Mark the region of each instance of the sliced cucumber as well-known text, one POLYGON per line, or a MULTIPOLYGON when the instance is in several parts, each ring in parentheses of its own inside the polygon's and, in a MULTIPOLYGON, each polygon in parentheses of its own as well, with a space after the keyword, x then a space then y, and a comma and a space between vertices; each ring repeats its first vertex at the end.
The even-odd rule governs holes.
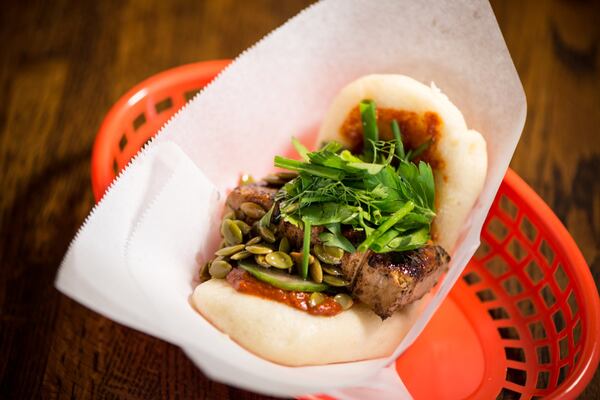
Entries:
POLYGON ((285 273, 268 269, 262 268, 250 260, 244 259, 238 261, 238 266, 249 273, 257 279, 272 285, 273 286, 284 290, 293 291, 316 292, 320 292, 329 288, 328 284, 321 283, 317 283, 303 279, 297 276, 290 275, 285 273))

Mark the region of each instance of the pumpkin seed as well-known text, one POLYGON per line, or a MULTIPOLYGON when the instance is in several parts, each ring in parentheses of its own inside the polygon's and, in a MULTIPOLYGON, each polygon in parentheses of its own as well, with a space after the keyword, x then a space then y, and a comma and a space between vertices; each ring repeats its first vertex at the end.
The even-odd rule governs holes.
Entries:
POLYGON ((340 276, 344 274, 343 273, 341 269, 331 265, 323 265, 322 268, 324 272, 330 275, 336 276, 340 276))
POLYGON ((265 268, 270 268, 271 266, 266 260, 266 259, 265 255, 255 255, 255 257, 254 257, 257 264, 265 268))
POLYGON ((233 211, 228 211, 228 212, 224 214, 223 219, 235 219, 235 212, 233 211))
POLYGON ((239 184, 237 185, 246 185, 254 182, 255 181, 251 174, 242 174, 239 179, 239 184))
POLYGON ((289 255, 280 251, 276 251, 265 255, 265 261, 275 268, 282 269, 286 269, 290 268, 293 264, 293 262, 289 255))
POLYGON ((249 225, 243 221, 239 220, 238 220, 233 221, 237 224, 240 229, 243 235, 247 235, 251 230, 251 229, 250 225, 249 225))
POLYGON ((313 292, 309 298, 308 303, 308 304, 311 308, 319 305, 325 301, 326 297, 322 293, 318 292, 313 292))
POLYGON ((231 264, 226 261, 222 260, 216 260, 211 263, 209 270, 210 275, 214 278, 221 279, 225 278, 232 268, 231 264))
POLYGON ((288 237, 283 237, 280 241, 278 249, 280 249, 278 250, 285 253, 289 253, 290 249, 290 244, 288 239, 286 238, 288 237))
POLYGON ((334 301, 335 301, 341 306, 343 310, 346 310, 352 307, 353 303, 353 299, 348 295, 344 293, 340 293, 336 295, 335 294, 334 301))
POLYGON ((266 241, 270 243, 275 243, 276 239, 274 232, 269 228, 263 225, 259 224, 257 230, 261 237, 266 241))
POLYGON ((312 280, 317 283, 322 283, 323 281, 323 270, 321 266, 321 264, 318 259, 314 258, 313 257, 313 262, 309 264, 309 273, 312 280))
POLYGON ((219 244, 219 247, 217 248, 221 249, 228 246, 227 245, 227 244, 225 240, 223 239, 222 239, 219 244))
POLYGON ((283 208, 283 211, 288 214, 294 213, 299 207, 299 203, 295 202, 296 203, 290 203, 290 204, 285 206, 285 208, 283 208))
POLYGON ((343 249, 337 247, 321 245, 314 245, 314 251, 315 255, 323 262, 329 264, 340 264, 344 253, 343 249))
POLYGON ((257 236, 249 240, 246 244, 247 245, 254 245, 260 243, 262 239, 260 236, 257 236))
POLYGON ((210 279, 211 277, 209 273, 209 269, 211 264, 211 260, 210 260, 205 263, 201 265, 198 276, 201 283, 206 281, 210 279))
POLYGON ((287 181, 291 180, 297 177, 298 175, 298 173, 289 171, 282 171, 276 173, 276 176, 282 180, 287 181))
POLYGON ((265 245, 261 245, 257 244, 258 245, 254 245, 246 246, 246 250, 253 254, 263 254, 261 255, 267 254, 273 252, 272 248, 265 245))
POLYGON ((246 258, 252 255, 253 254, 245 250, 243 250, 234 254, 230 257, 233 260, 241 260, 246 258))
POLYGON ((243 250, 244 250, 245 246, 246 245, 240 244, 236 245, 235 245, 222 248, 215 252, 215 255, 220 256, 230 256, 243 250))
MULTIPOLYGON (((300 266, 302 264, 303 258, 303 254, 300 252, 291 252, 290 255, 296 265, 296 266, 300 266)), ((309 254, 309 264, 313 263, 315 259, 313 255, 309 254)))
POLYGON ((329 275, 324 275, 323 277, 323 281, 328 284, 335 287, 341 287, 348 286, 349 282, 341 278, 335 276, 329 275))
POLYGON ((224 238, 226 243, 230 246, 242 243, 243 237, 242 232, 238 225, 231 220, 227 219, 223 221, 221 228, 221 233, 224 238))
POLYGON ((259 219, 264 216, 266 212, 263 207, 255 203, 251 202, 245 202, 240 205, 240 210, 247 216, 252 219, 259 219))
POLYGON ((272 185, 282 186, 282 185, 286 183, 286 180, 281 179, 280 177, 274 174, 269 174, 263 178, 263 180, 272 185))

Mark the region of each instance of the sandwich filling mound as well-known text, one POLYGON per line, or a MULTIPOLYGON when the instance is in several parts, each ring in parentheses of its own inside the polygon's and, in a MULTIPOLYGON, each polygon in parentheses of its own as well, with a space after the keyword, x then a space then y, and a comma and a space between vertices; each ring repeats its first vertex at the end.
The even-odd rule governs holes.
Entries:
POLYGON ((369 75, 352 82, 341 90, 323 119, 318 139, 321 149, 311 153, 297 141, 293 141, 301 161, 275 156, 275 166, 289 170, 271 175, 258 182, 243 182, 229 194, 221 229, 223 245, 200 271, 200 281, 191 298, 194 307, 215 326, 245 348, 266 359, 289 366, 315 365, 362 360, 388 356, 393 352, 418 317, 431 290, 448 267, 450 258, 484 183, 487 170, 486 144, 481 134, 468 128, 461 111, 439 90, 402 75, 369 75))

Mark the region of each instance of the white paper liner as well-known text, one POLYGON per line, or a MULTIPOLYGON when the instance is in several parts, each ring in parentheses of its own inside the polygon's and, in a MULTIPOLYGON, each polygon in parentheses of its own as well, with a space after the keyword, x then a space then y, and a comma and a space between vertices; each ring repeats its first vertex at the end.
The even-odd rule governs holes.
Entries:
POLYGON ((413 342, 443 300, 478 246, 481 227, 519 139, 526 113, 524 93, 489 4, 478 1, 397 1, 326 0, 308 8, 244 53, 170 121, 158 137, 128 167, 87 219, 64 259, 56 283, 59 289, 83 304, 119 322, 179 345, 207 375, 219 381, 263 393, 285 396, 327 391, 341 398, 401 398, 409 395, 391 368, 383 369, 413 342), (386 359, 322 366, 289 368, 265 361, 235 344, 197 314, 188 302, 197 268, 194 260, 197 252, 208 255, 215 249, 217 220, 226 190, 234 186, 241 171, 260 176, 272 170, 273 156, 288 150, 291 135, 307 138, 314 132, 337 91, 352 80, 368 73, 402 73, 427 83, 434 81, 462 111, 469 127, 480 131, 487 141, 489 167, 484 189, 464 229, 461 243, 452 255, 450 270, 430 303, 393 355, 386 359))

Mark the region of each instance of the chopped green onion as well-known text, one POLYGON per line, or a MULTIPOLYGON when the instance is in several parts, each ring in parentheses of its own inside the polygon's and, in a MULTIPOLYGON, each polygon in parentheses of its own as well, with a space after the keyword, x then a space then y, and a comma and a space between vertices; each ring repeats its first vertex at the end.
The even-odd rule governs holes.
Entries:
POLYGON ((296 138, 292 136, 292 143, 295 149, 304 161, 309 161, 308 153, 308 149, 296 138))
POLYGON ((413 150, 409 151, 410 152, 406 155, 408 160, 412 160, 414 159, 424 152, 430 145, 432 141, 431 139, 423 143, 413 150))
POLYGON ((310 250, 311 234, 312 226, 309 218, 302 218, 304 230, 303 243, 303 255, 302 264, 300 270, 300 276, 304 279, 306 279, 308 274, 309 254, 310 250))
POLYGON ((391 127, 396 143, 395 149, 397 154, 399 158, 404 159, 405 157, 405 153, 400 130, 397 120, 394 119, 391 123, 391 127))
POLYGON ((312 175, 318 176, 335 180, 341 179, 344 175, 344 171, 334 168, 312 164, 290 159, 280 156, 275 156, 274 162, 276 167, 301 172, 306 172, 312 175))
POLYGON ((374 100, 362 100, 359 105, 359 109, 361 117, 364 136, 364 150, 366 155, 370 155, 373 157, 374 152, 373 143, 377 141, 379 136, 378 131, 376 110, 376 106, 374 100))
POLYGON ((392 227, 409 213, 410 213, 416 205, 411 201, 409 201, 397 211, 393 214, 381 225, 368 237, 362 242, 358 248, 359 251, 363 252, 367 250, 374 241, 392 227))

